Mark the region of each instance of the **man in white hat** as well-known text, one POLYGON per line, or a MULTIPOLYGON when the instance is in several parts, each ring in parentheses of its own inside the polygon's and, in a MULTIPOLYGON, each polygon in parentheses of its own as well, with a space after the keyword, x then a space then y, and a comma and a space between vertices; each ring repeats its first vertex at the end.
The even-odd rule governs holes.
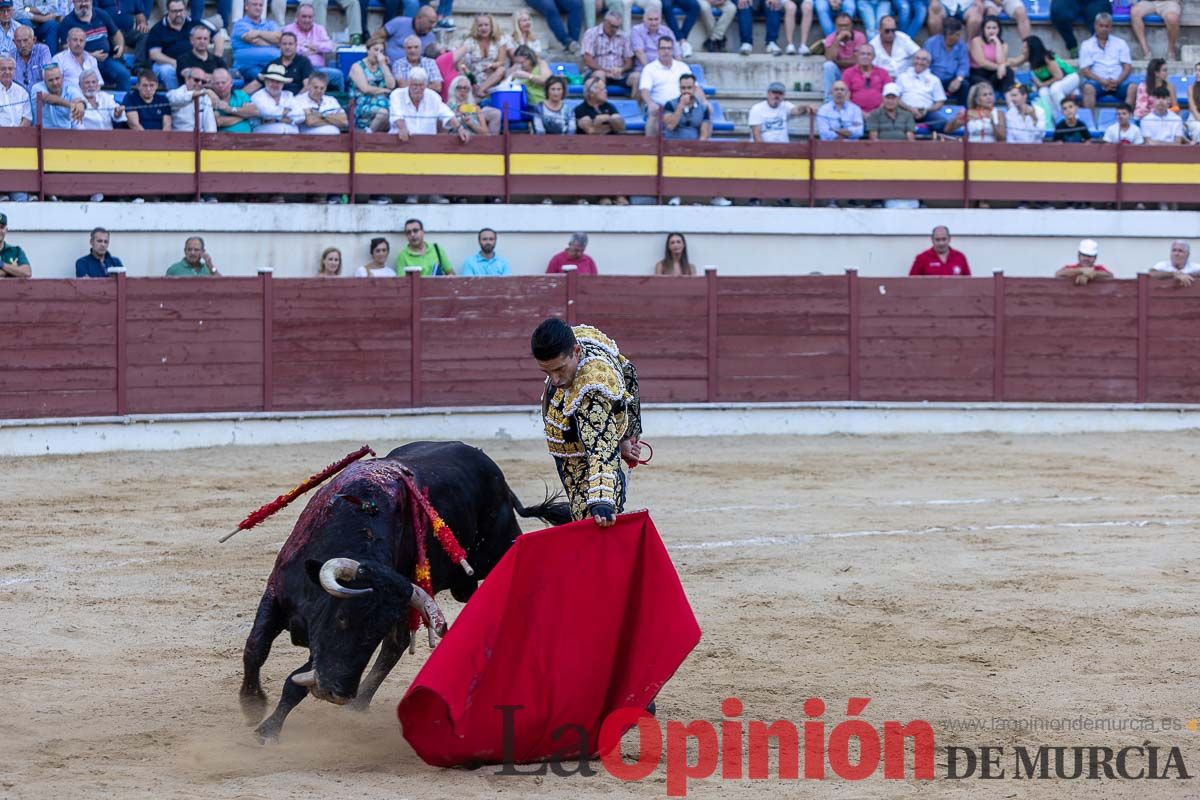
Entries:
POLYGON ((1055 273, 1056 277, 1071 279, 1077 285, 1085 285, 1091 282, 1112 279, 1112 275, 1105 267, 1097 264, 1098 250, 1098 243, 1092 239, 1084 239, 1079 244, 1076 263, 1063 266, 1055 273))
POLYGON ((916 122, 912 113, 900 105, 900 88, 895 82, 889 82, 884 86, 882 105, 869 113, 866 118, 865 125, 869 140, 902 141, 915 141, 916 122))
POLYGON ((252 94, 251 101, 258 110, 262 124, 256 129, 258 133, 281 134, 295 134, 300 131, 292 119, 293 108, 295 105, 293 93, 284 88, 291 80, 282 64, 272 63, 258 75, 258 80, 265 86, 252 94))

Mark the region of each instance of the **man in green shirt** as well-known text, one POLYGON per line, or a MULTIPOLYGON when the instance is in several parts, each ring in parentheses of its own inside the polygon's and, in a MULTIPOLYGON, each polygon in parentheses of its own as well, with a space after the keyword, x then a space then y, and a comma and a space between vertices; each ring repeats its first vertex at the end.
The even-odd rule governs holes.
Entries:
POLYGON ((7 224, 7 216, 0 212, 0 277, 10 277, 29 278, 32 274, 30 263, 25 253, 21 247, 6 242, 7 224))
POLYGON ((216 276, 220 274, 214 265, 211 256, 207 253, 203 239, 196 235, 185 240, 184 259, 171 265, 166 272, 166 277, 203 277, 216 276))
POLYGON ((397 274, 402 275, 407 267, 421 267, 421 276, 445 276, 454 274, 450 261, 441 246, 435 243, 431 244, 425 242, 423 223, 417 219, 410 219, 405 222, 405 233, 408 243, 407 247, 399 253, 396 263, 397 274))
POLYGON ((253 131, 253 126, 249 119, 257 117, 259 113, 247 94, 240 89, 233 89, 233 80, 229 71, 223 67, 213 70, 212 77, 213 106, 217 117, 218 133, 249 133, 253 131))

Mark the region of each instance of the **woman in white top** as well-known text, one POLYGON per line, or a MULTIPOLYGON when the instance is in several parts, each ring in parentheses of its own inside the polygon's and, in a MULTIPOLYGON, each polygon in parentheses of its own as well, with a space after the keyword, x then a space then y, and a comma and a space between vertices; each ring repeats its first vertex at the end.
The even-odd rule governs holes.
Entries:
POLYGON ((531 15, 528 9, 522 9, 514 15, 512 33, 506 36, 501 43, 507 53, 513 53, 518 47, 523 46, 529 47, 532 51, 540 57, 543 51, 543 46, 540 40, 535 38, 532 27, 531 15))
POLYGON ((952 133, 965 126, 967 141, 973 143, 992 143, 1006 141, 1005 117, 995 107, 995 91, 989 83, 978 83, 971 87, 968 97, 968 108, 949 120, 944 130, 947 134, 952 133))
POLYGON ((87 69, 80 75, 80 87, 85 105, 84 115, 79 127, 85 130, 113 130, 113 121, 119 121, 125 118, 125 108, 117 103, 111 93, 100 91, 101 81, 97 70, 87 69))
POLYGON ((1046 131, 1044 110, 1030 103, 1027 88, 1022 84, 1015 84, 1006 94, 1007 110, 1005 114, 1006 141, 1010 143, 1039 143, 1044 141, 1046 131))
POLYGON ((382 237, 377 237, 370 240, 370 248, 371 262, 357 269, 354 277, 393 278, 397 276, 394 268, 387 263, 390 253, 390 245, 387 239, 382 237))

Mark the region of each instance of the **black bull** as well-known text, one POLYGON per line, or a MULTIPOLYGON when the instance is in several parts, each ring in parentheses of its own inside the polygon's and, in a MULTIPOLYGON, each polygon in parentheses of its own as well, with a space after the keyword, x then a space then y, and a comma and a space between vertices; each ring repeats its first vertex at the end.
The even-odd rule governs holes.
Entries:
POLYGON ((449 589, 457 601, 465 602, 521 533, 516 516, 537 517, 556 525, 571 521, 567 505, 550 501, 525 509, 514 495, 497 465, 479 449, 459 443, 417 442, 395 449, 384 458, 354 463, 321 488, 309 502, 277 558, 244 649, 244 677, 239 698, 249 725, 261 721, 255 732, 264 741, 276 739, 287 715, 309 692, 322 699, 364 710, 409 643, 408 610, 412 606, 437 623, 441 612, 411 581, 418 559, 409 502, 400 474, 407 467, 466 551, 474 576, 450 560, 434 537, 424 530, 434 592, 449 589), (309 648, 309 660, 288 676, 277 708, 265 721, 266 699, 259 676, 274 639, 286 628, 294 645, 309 648), (375 649, 380 653, 365 680, 361 677, 375 649))

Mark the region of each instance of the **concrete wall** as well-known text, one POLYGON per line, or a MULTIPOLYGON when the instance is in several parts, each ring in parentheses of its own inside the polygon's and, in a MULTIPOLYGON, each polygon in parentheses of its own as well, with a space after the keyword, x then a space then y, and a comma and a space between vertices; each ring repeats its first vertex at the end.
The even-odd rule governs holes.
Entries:
POLYGON ((550 256, 565 246, 568 232, 577 229, 591 233, 590 252, 605 274, 650 274, 661 255, 666 231, 685 232, 694 264, 718 266, 722 274, 833 274, 855 266, 866 276, 905 275, 915 253, 927 246, 930 228, 946 223, 978 275, 1001 269, 1012 276, 1045 276, 1073 258, 1078 239, 1091 236, 1101 242, 1101 261, 1121 277, 1131 277, 1167 256, 1169 242, 1177 237, 1200 243, 1200 213, 1006 210, 866 210, 810 208, 613 207, 562 205, 336 206, 292 205, 107 203, 0 204, 9 219, 8 241, 25 247, 38 278, 72 278, 74 260, 87 252, 88 232, 96 225, 112 230, 112 252, 124 260, 131 276, 157 276, 181 257, 184 238, 194 232, 203 235, 219 269, 228 275, 252 275, 260 265, 274 267, 276 277, 306 277, 316 273, 319 253, 326 246, 341 247, 349 272, 367 261, 367 242, 377 234, 389 237, 394 253, 404 245, 403 222, 412 215, 424 219, 429 240, 439 242, 456 265, 476 249, 474 232, 485 225, 500 231, 499 249, 519 274, 540 274, 550 256))

